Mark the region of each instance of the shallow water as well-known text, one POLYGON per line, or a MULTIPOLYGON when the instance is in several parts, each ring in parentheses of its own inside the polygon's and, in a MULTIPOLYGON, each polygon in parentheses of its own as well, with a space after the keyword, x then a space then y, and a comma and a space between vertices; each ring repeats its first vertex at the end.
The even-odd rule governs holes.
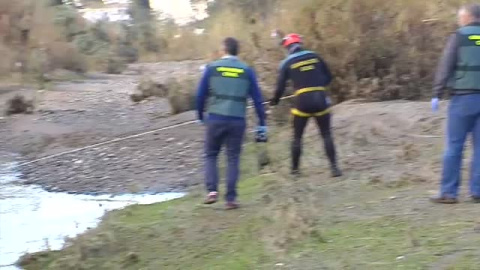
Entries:
POLYGON ((64 193, 55 193, 47 192, 37 186, 25 186, 18 184, 19 173, 15 172, 15 163, 10 163, 6 165, 0 165, 0 270, 19 269, 13 265, 22 254, 50 249, 55 250, 61 249, 64 243, 65 237, 74 237, 90 228, 97 226, 101 218, 107 211, 124 208, 126 206, 136 204, 151 204, 183 197, 183 193, 168 193, 152 195, 136 195, 130 194, 112 197, 107 195, 103 196, 75 195, 64 193))

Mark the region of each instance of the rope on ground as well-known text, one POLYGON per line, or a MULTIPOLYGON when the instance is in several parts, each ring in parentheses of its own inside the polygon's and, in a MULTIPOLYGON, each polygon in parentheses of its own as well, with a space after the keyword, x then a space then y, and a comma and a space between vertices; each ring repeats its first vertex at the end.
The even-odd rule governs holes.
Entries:
POLYGON ((77 152, 90 149, 109 144, 123 141, 135 138, 158 132, 176 128, 196 123, 197 121, 193 120, 157 129, 129 136, 118 138, 111 140, 91 145, 84 147, 71 150, 47 156, 37 159, 19 164, 18 167, 24 166, 41 161, 77 152))
MULTIPOLYGON (((42 161, 51 159, 69 154, 75 153, 86 150, 106 145, 124 141, 128 140, 163 131, 177 128, 197 123, 196 119, 168 126, 153 130, 145 132, 124 137, 117 138, 103 142, 90 145, 84 147, 71 150, 47 156, 19 164, 18 167, 20 167, 28 165, 42 161)), ((289 99, 295 95, 291 95, 282 98, 282 100, 289 99)), ((249 109, 253 108, 253 106, 246 107, 249 109)), ((264 102, 263 105, 268 104, 268 102, 264 102)))

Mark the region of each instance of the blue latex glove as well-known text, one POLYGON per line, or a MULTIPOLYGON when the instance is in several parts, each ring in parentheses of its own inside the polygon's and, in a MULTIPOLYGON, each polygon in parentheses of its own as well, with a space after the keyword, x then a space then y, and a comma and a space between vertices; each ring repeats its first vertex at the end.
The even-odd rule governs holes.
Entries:
POLYGON ((200 125, 203 125, 204 123, 204 121, 202 120, 196 120, 196 123, 200 125))
POLYGON ((258 126, 256 129, 256 141, 259 142, 267 142, 268 138, 267 133, 267 127, 265 126, 258 126))
POLYGON ((326 98, 326 102, 327 106, 331 106, 332 105, 332 101, 330 97, 328 95, 326 98))
POLYGON ((439 109, 439 105, 440 101, 439 98, 433 98, 431 102, 432 110, 433 112, 437 112, 439 109))

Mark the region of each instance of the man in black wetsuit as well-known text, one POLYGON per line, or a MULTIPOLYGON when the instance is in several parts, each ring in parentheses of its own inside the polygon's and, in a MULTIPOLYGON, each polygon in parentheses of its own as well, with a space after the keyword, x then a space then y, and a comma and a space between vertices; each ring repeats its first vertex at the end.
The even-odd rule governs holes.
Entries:
POLYGON ((316 121, 324 141, 325 150, 331 165, 332 177, 340 177, 342 174, 337 164, 335 147, 331 131, 331 118, 330 109, 331 103, 327 93, 326 88, 332 80, 332 75, 327 65, 320 56, 313 52, 303 49, 302 44, 302 38, 297 34, 288 34, 282 41, 282 46, 288 50, 289 56, 280 64, 280 73, 274 98, 270 102, 272 106, 276 106, 279 102, 285 91, 287 81, 291 79, 295 90, 295 105, 292 110, 293 118, 294 136, 292 146, 292 166, 291 171, 293 175, 299 175, 300 157, 302 153, 302 140, 303 134, 309 119, 313 117, 316 121))

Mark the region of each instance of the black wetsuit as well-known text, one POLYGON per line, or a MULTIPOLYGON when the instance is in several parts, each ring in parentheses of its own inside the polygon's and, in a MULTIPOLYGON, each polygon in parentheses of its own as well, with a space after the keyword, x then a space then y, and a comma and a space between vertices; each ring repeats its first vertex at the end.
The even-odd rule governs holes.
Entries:
POLYGON ((280 65, 280 74, 278 80, 276 92, 271 105, 277 105, 285 90, 287 81, 292 80, 295 93, 294 107, 292 110, 293 118, 294 136, 292 146, 292 172, 298 172, 299 169, 300 157, 302 153, 302 139, 306 125, 311 117, 315 118, 317 124, 324 141, 325 150, 332 167, 336 170, 337 166, 335 148, 333 138, 331 132, 331 122, 330 105, 328 101, 328 95, 325 87, 329 85, 332 79, 331 73, 325 62, 316 53, 298 48, 291 53, 280 65))

